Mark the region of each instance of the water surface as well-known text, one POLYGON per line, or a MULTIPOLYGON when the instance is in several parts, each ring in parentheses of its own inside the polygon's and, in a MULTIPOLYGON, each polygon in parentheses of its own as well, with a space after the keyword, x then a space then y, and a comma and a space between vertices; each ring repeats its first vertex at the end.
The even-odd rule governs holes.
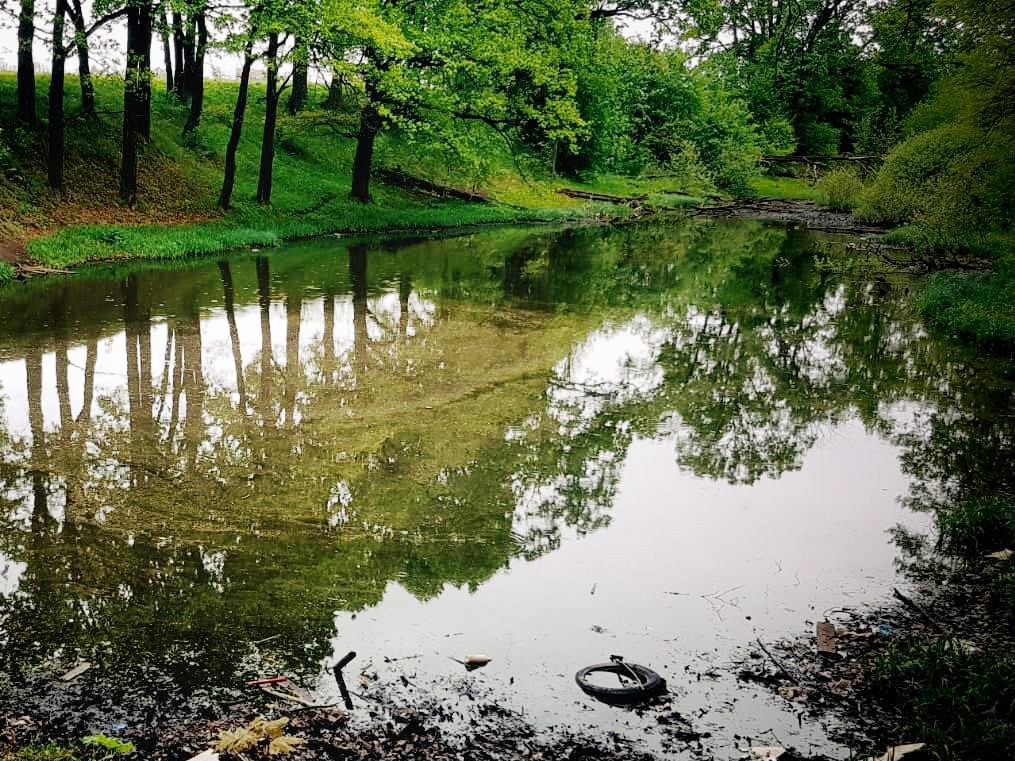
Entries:
MULTIPOLYGON (((433 240, 327 239, 174 266, 93 267, 67 279, 34 282, 3 292, 0 304, 0 666, 9 678, 85 658, 123 673, 158 673, 181 692, 238 686, 244 679, 281 672, 301 678, 322 703, 338 699, 329 666, 351 649, 360 671, 462 707, 481 695, 523 713, 538 725, 588 725, 654 741, 656 718, 602 706, 577 691, 573 672, 617 652, 658 670, 671 682, 673 704, 716 749, 732 749, 746 736, 828 751, 837 750, 820 728, 797 722, 798 707, 735 680, 735 665, 757 636, 768 641, 804 632, 829 610, 883 600, 898 581, 892 528, 924 529, 919 500, 968 479, 993 479, 1012 442, 1011 380, 926 331, 907 308, 906 281, 834 278, 815 269, 811 234, 748 222, 672 222, 614 229, 505 229, 433 240), (493 657, 489 667, 467 674, 453 660, 473 652, 493 657)), ((117 712, 107 707, 93 720, 103 732, 117 712)))

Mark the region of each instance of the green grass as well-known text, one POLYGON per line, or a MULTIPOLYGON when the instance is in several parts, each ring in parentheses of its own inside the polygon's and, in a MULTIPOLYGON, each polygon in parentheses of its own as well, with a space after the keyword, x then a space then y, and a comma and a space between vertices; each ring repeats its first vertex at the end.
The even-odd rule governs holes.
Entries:
POLYGON ((0 287, 14 279, 15 272, 12 266, 5 262, 0 262, 0 287))
MULTIPOLYGON (((563 185, 626 195, 650 194, 651 204, 669 208, 699 204, 708 188, 686 187, 676 176, 646 180, 605 176, 586 183, 568 182, 548 174, 533 156, 512 155, 498 134, 477 134, 482 162, 464 162, 440 143, 415 141, 396 132, 384 133, 377 142, 375 167, 395 167, 446 185, 484 189, 495 203, 477 204, 441 200, 372 182, 373 203, 364 206, 349 199, 354 141, 335 133, 356 126, 356 103, 334 113, 314 109, 326 94, 321 88, 312 89, 309 111, 294 118, 284 113, 279 121, 271 207, 255 205, 264 86, 253 85, 240 149, 233 209, 223 215, 216 206, 236 89, 235 83, 207 82, 203 123, 195 136, 182 135, 187 109, 156 82, 152 105, 152 139, 141 154, 139 200, 136 210, 122 207, 117 199, 120 132, 121 83, 113 79, 96 79, 98 122, 75 119, 80 106, 76 78, 68 77, 66 107, 73 126, 67 131, 66 196, 60 199, 45 186, 45 130, 6 129, 0 136, 7 148, 0 157, 0 237, 26 241, 28 253, 45 265, 60 267, 109 258, 176 258, 249 246, 269 246, 286 239, 326 234, 449 228, 479 224, 566 221, 627 215, 630 210, 618 205, 590 204, 555 193, 563 185)), ((12 74, 0 74, 0 123, 10 123, 14 86, 12 74)), ((47 77, 38 77, 39 114, 45 116, 48 84, 47 77)))
POLYGON ((1008 258, 999 263, 996 271, 985 273, 938 273, 929 277, 917 299, 917 303, 925 319, 931 324, 952 334, 970 339, 983 344, 1006 348, 1015 347, 1015 259, 1008 258))
POLYGON ((14 751, 8 751, 0 750, 0 761, 81 761, 81 756, 76 755, 73 750, 51 743, 41 746, 30 746, 14 751))
POLYGON ((750 187, 755 196, 785 200, 803 200, 824 203, 824 194, 814 184, 809 181, 793 177, 765 175, 759 175, 750 179, 750 187))
POLYGON ((899 732, 900 741, 929 743, 934 758, 944 761, 996 761, 1015 757, 1015 655, 1005 652, 968 653, 957 643, 946 637, 933 642, 895 647, 880 657, 870 675, 869 688, 874 701, 891 705, 895 709, 891 714, 899 732))

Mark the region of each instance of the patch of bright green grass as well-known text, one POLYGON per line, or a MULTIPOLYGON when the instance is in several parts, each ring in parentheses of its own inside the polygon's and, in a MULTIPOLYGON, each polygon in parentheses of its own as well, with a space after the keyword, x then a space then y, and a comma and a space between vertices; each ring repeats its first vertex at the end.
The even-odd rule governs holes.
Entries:
POLYGON ((15 273, 13 267, 9 264, 5 262, 0 262, 0 287, 14 279, 15 273))
POLYGON ((431 205, 373 206, 337 200, 318 209, 305 213, 282 213, 252 204, 241 206, 228 216, 215 221, 176 225, 94 225, 69 227, 29 242, 28 249, 32 256, 47 266, 62 267, 89 261, 122 258, 151 259, 173 259, 252 246, 271 246, 285 240, 335 233, 359 233, 377 231, 421 231, 489 224, 532 222, 577 221, 594 215, 603 206, 595 205, 565 209, 520 209, 497 205, 479 205, 453 202, 431 205))
POLYGON ((30 746, 14 751, 0 751, 0 761, 81 761, 74 751, 52 743, 41 746, 30 746))
POLYGON ((756 196, 784 200, 805 200, 820 203, 824 202, 824 194, 813 183, 799 178, 767 175, 759 175, 752 178, 749 183, 751 189, 756 196))

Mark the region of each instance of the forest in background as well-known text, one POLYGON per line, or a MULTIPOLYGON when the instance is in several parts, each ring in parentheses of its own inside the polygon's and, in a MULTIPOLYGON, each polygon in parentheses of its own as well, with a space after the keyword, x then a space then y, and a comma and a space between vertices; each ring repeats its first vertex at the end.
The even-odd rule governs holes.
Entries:
POLYGON ((888 240, 949 257, 971 253, 996 259, 992 276, 939 278, 930 295, 939 314, 974 297, 989 314, 953 311, 955 329, 1005 341, 1015 336, 1007 289, 1012 276, 1010 227, 1015 196, 1015 11, 1010 0, 689 0, 682 2, 555 0, 392 2, 385 0, 268 0, 236 4, 197 0, 56 0, 53 6, 34 0, 2 0, 0 22, 18 31, 18 73, 0 77, 0 236, 51 266, 113 255, 174 256, 341 229, 375 229, 571 217, 600 213, 556 195, 560 185, 670 195, 671 206, 718 191, 738 197, 756 192, 758 174, 784 166, 779 157, 867 157, 860 161, 833 161, 818 183, 816 197, 863 220, 905 226, 888 240), (89 41, 111 24, 126 24, 121 77, 93 77, 89 41), (205 62, 211 52, 236 56, 239 82, 212 81, 205 62), (441 205, 419 201, 419 181, 454 189, 464 200, 441 205), (623 30, 632 23, 653 31, 654 42, 632 40, 623 30), (43 45, 50 54, 50 74, 38 74, 34 54, 43 45), (139 223, 100 231, 77 223, 139 223), (310 71, 326 73, 327 86, 312 86, 310 71), (166 78, 155 78, 152 61, 159 61, 166 78), (474 200, 497 202, 478 209, 474 200))

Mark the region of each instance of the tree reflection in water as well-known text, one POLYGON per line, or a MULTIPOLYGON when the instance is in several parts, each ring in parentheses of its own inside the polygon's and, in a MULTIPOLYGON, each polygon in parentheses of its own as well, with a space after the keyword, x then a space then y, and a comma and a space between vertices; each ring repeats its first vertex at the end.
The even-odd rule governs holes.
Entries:
POLYGON ((29 284, 0 305, 0 411, 0 624, 4 670, 21 670, 60 647, 87 650, 107 641, 115 659, 154 662, 184 684, 230 680, 248 653, 241 645, 274 634, 294 671, 322 658, 334 608, 357 610, 377 602, 391 580, 424 599, 450 584, 476 587, 515 557, 532 559, 559 547, 562 532, 587 533, 608 525, 619 474, 630 444, 638 438, 667 439, 679 466, 707 478, 747 484, 797 468, 806 452, 841 419, 854 417, 901 447, 916 498, 949 490, 1011 488, 1012 424, 1012 384, 923 330, 904 307, 903 282, 835 282, 812 270, 805 233, 751 224, 695 224, 552 232, 509 230, 443 240, 299 244, 271 257, 237 257, 178 270, 97 268, 80 281, 29 284))

